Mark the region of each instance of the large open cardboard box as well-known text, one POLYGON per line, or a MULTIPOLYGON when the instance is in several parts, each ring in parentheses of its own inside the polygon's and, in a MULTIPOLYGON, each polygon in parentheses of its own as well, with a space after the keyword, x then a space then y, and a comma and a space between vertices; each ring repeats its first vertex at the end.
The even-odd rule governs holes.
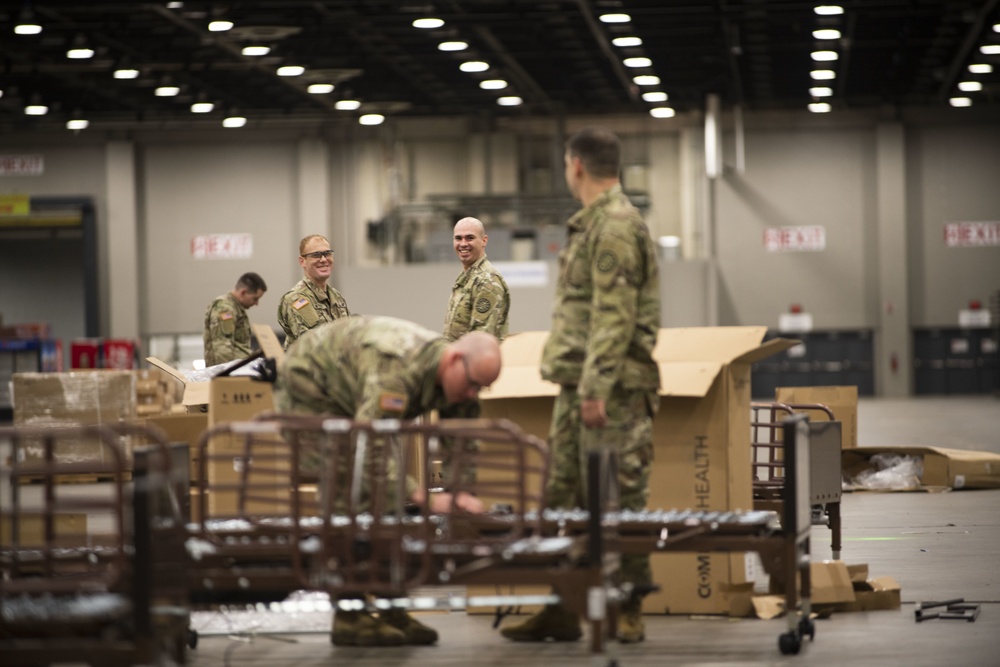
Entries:
POLYGON ((978 451, 939 447, 913 446, 860 447, 842 452, 842 470, 847 479, 855 479, 862 471, 874 467, 870 459, 877 454, 893 454, 921 458, 922 472, 920 478, 921 487, 906 490, 914 490, 932 488, 971 489, 1000 488, 1000 454, 978 451))
MULTIPOLYGON (((750 371, 752 363, 794 346, 797 341, 774 339, 763 343, 766 326, 660 329, 654 355, 661 369, 660 408, 654 422, 654 460, 651 469, 649 507, 718 510, 752 508, 750 425, 750 371)), ((662 589, 646 598, 644 608, 646 612, 730 614, 731 586, 745 582, 746 554, 697 554, 677 553, 652 556, 653 579, 662 589)), ((560 388, 539 378, 539 363, 548 332, 527 332, 509 336, 502 345, 503 368, 497 382, 481 394, 482 412, 485 417, 512 419, 526 431, 547 440, 553 402, 560 388)))

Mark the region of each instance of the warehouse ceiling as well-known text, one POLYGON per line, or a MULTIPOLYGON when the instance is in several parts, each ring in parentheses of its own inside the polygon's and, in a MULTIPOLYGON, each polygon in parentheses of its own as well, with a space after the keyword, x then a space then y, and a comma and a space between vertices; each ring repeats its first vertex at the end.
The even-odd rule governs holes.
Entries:
POLYGON ((92 127, 148 124, 186 128, 238 114, 252 123, 313 122, 376 113, 390 116, 629 114, 664 107, 682 113, 704 108, 708 94, 718 95, 724 109, 738 104, 747 110, 803 110, 813 102, 828 102, 832 110, 917 106, 948 107, 953 96, 968 97, 971 104, 1000 110, 1000 55, 982 54, 981 47, 1000 44, 998 0, 843 0, 843 14, 818 15, 815 2, 792 0, 278 0, 254 2, 103 2, 99 0, 0 1, 0 129, 6 132, 36 126, 63 127, 70 118, 88 119, 92 127), (488 63, 486 72, 463 72, 459 66, 468 60, 488 63), (440 27, 420 29, 412 21, 430 16, 444 21, 440 27), (94 51, 88 59, 69 59, 66 52, 77 47, 94 51), (837 60, 817 63, 810 54, 818 50, 833 52, 837 60), (607 13, 627 14, 627 23, 605 23, 600 18, 607 13), (38 34, 14 34, 21 22, 41 26, 38 34), (816 39, 817 29, 838 29, 840 38, 816 39), (267 56, 243 55, 246 46, 269 47, 267 56), (45 116, 25 115, 29 103, 49 108, 45 116), (622 47, 613 42, 618 37, 638 37, 642 44, 622 47), (279 76, 282 65, 305 68, 299 76, 279 76), (833 80, 815 81, 813 69, 833 70, 833 80), (463 51, 441 51, 441 42, 465 42, 463 51), (230 31, 209 31, 211 21, 230 21, 230 31), (333 84, 332 92, 308 93, 310 84, 333 84), (503 89, 482 89, 485 79, 506 81, 503 89), (118 69, 136 70, 136 79, 115 79, 118 69), (214 105, 202 115, 190 111, 196 101, 214 105), (667 102, 644 100, 648 92, 667 93, 667 102), (971 64, 992 65, 992 72, 971 74, 971 64), (658 76, 659 83, 635 84, 638 75, 658 76), (157 87, 177 87, 176 96, 157 96, 157 87), (960 83, 981 83, 981 90, 958 92, 960 83), (626 66, 626 58, 648 58, 648 65, 626 66), (356 110, 338 108, 345 99, 361 102, 356 110), (499 98, 520 98, 520 105, 502 106, 499 98), (829 88, 826 95, 810 94, 817 86, 829 88))

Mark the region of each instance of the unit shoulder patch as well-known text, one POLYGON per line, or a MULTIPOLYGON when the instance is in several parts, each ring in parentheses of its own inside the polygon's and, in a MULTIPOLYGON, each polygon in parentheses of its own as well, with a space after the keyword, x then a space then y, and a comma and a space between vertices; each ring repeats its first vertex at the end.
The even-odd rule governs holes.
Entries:
POLYGON ((597 268, 599 272, 606 273, 612 271, 618 266, 618 259, 616 254, 611 250, 603 250, 600 254, 597 261, 597 268))
POLYGON ((476 301, 474 306, 476 311, 481 314, 485 314, 491 310, 494 304, 487 298, 481 295, 476 301))

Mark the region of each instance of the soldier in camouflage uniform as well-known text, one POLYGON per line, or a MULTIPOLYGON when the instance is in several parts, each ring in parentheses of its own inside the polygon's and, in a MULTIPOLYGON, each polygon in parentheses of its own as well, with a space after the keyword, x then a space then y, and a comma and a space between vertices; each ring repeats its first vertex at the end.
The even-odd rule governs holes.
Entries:
MULTIPOLYGON (((653 242, 641 216, 623 193, 619 182, 620 142, 612 132, 598 128, 585 128, 568 139, 565 157, 567 185, 584 207, 568 221, 568 241, 562 252, 551 333, 543 352, 541 376, 562 386, 555 403, 549 437, 554 459, 546 497, 549 506, 567 508, 585 506, 587 452, 602 447, 613 447, 619 455, 620 506, 624 509, 640 510, 646 506, 649 469, 652 456, 652 419, 658 406, 659 371, 652 355, 660 322, 658 266, 653 242)), ((575 640, 581 636, 578 616, 564 608, 553 604, 523 623, 501 630, 505 637, 518 641, 575 640)), ((617 631, 621 642, 636 642, 644 639, 640 595, 634 594, 624 603, 617 631)), ((648 556, 622 557, 622 580, 640 588, 651 583, 648 556)))
MULTIPOLYGON (((319 326, 303 335, 279 365, 275 404, 280 412, 332 415, 367 421, 385 418, 412 419, 436 409, 442 418, 476 418, 479 413, 478 393, 497 379, 500 369, 500 353, 497 338, 483 332, 472 332, 451 343, 432 331, 406 321, 387 317, 358 316, 319 326)), ((336 611, 330 640, 336 645, 374 645, 431 644, 437 640, 437 633, 399 608, 374 616, 366 611, 336 611)), ((463 492, 454 499, 457 507, 467 512, 483 512, 482 501, 463 492)), ((428 501, 433 512, 449 511, 452 494, 438 492, 428 501)), ((428 502, 423 491, 410 481, 406 486, 412 502, 428 502)), ((319 467, 316 457, 310 465, 319 467)))
POLYGON ((284 344, 285 350, 306 331, 326 322, 331 322, 350 315, 346 301, 339 291, 327 284, 331 274, 333 263, 333 252, 327 239, 320 235, 312 235, 301 239, 299 246, 299 263, 304 272, 304 278, 282 296, 278 308, 278 321, 286 336, 284 344))
POLYGON ((216 298, 207 309, 203 327, 204 358, 206 367, 248 357, 251 353, 251 332, 247 309, 256 305, 267 289, 263 279, 257 273, 247 272, 240 277, 233 290, 216 298))
POLYGON ((507 334, 510 297, 506 283, 486 257, 485 250, 488 240, 482 222, 471 216, 458 221, 454 228, 453 245, 464 270, 455 281, 445 320, 444 336, 453 341, 468 331, 481 330, 492 334, 502 341, 507 334))

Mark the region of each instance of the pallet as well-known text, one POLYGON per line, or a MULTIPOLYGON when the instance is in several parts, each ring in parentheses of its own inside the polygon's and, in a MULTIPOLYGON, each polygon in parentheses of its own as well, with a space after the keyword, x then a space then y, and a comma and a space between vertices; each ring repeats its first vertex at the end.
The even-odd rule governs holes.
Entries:
MULTIPOLYGON (((99 474, 57 474, 53 476, 54 483, 59 484, 84 484, 107 483, 114 482, 116 478, 115 473, 103 473, 99 474)), ((18 476, 18 482, 21 484, 44 484, 46 477, 45 475, 35 475, 27 474, 18 476)), ((122 481, 130 481, 132 478, 132 471, 124 471, 120 473, 122 481)))

